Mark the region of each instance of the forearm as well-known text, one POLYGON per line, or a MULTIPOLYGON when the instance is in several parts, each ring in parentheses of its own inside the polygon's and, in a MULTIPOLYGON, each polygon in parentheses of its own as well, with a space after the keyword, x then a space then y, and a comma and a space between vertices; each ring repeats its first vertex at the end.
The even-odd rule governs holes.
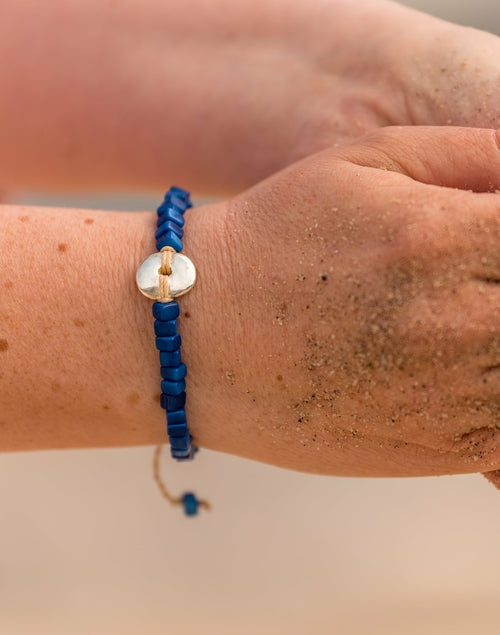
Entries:
MULTIPOLYGON (((153 213, 121 213, 12 207, 0 207, 0 269, 2 273, 0 299, 0 450, 21 450, 47 448, 136 445, 165 441, 165 418, 159 403, 159 363, 155 346, 150 302, 141 295, 135 286, 135 272, 139 262, 155 251, 153 213)), ((212 369, 206 362, 220 363, 209 347, 213 343, 208 330, 213 327, 212 304, 218 297, 212 276, 207 273, 211 266, 210 244, 218 244, 214 217, 205 208, 191 212, 187 222, 186 251, 197 263, 200 282, 182 301, 183 315, 179 321, 183 342, 183 355, 190 371, 187 409, 197 442, 202 442, 198 399, 204 400, 214 381, 212 369)), ((217 437, 217 423, 207 408, 207 420, 217 437)))
MULTIPOLYGON (((157 1, 109 3, 98 0, 31 2, 3 2, 0 23, 0 70, 2 99, 0 103, 0 185, 7 187, 162 188, 165 181, 187 183, 193 188, 208 193, 241 189, 306 154, 336 142, 347 135, 362 133, 375 125, 393 122, 404 105, 395 96, 390 107, 381 105, 388 86, 398 82, 391 60, 399 46, 395 38, 409 20, 409 9, 382 1, 325 0, 321 2, 269 0, 162 2, 157 1), (372 110, 377 111, 378 122, 373 121, 372 110)), ((410 22, 415 30, 428 19, 417 12, 410 22)))

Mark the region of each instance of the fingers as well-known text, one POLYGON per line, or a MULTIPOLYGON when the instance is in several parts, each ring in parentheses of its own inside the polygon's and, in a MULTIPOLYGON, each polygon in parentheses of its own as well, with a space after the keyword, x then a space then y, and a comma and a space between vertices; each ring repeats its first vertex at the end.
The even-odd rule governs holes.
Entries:
MULTIPOLYGON (((359 166, 376 169, 376 184, 360 193, 365 207, 370 200, 391 216, 397 254, 395 265, 403 272, 412 269, 419 274, 413 285, 412 299, 398 317, 395 330, 408 352, 413 365, 405 367, 406 374, 421 378, 421 384, 434 387, 439 398, 435 404, 426 405, 426 411, 437 423, 414 433, 415 438, 425 447, 449 448, 454 472, 465 468, 469 471, 496 469, 499 459, 497 426, 499 421, 500 353, 500 197, 492 192, 500 188, 500 153, 497 132, 489 130, 470 130, 458 128, 391 128, 376 133, 341 151, 342 159, 359 166), (444 442, 449 434, 449 446, 444 442)), ((367 172, 357 170, 358 183, 367 182, 367 172)))
POLYGON ((362 166, 386 170, 403 174, 422 183, 482 192, 494 191, 500 188, 500 141, 498 132, 494 130, 452 127, 387 127, 367 136, 359 144, 355 144, 336 152, 344 159, 362 166))

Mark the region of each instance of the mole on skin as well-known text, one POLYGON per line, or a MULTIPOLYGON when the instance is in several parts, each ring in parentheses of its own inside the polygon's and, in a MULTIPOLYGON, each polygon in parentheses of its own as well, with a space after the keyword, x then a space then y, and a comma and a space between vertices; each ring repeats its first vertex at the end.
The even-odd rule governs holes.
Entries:
POLYGON ((0 352, 4 352, 8 350, 9 346, 8 341, 5 339, 0 339, 0 352))
POLYGON ((60 243, 58 246, 58 251, 63 253, 66 252, 67 248, 67 244, 63 243, 60 243))

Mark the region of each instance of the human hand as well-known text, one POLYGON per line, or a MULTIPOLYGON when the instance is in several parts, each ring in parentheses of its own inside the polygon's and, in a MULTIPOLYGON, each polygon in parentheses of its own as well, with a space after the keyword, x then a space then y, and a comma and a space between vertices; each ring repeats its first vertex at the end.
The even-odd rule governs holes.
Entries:
MULTIPOLYGON (((228 282, 214 283, 207 269, 198 295, 185 297, 192 319, 184 321, 191 379, 190 415, 195 437, 203 445, 291 468, 318 473, 366 476, 410 476, 489 471, 500 468, 499 392, 500 386, 500 197, 494 190, 500 187, 500 156, 497 133, 490 130, 415 127, 387 128, 341 149, 330 149, 294 165, 229 202, 219 213, 226 230, 211 262, 232 273, 228 282), (205 307, 205 314, 190 306, 191 301, 205 307)), ((210 222, 202 209, 193 209, 190 230, 210 222)))
MULTIPOLYGON (((401 86, 407 112, 406 117, 395 123, 425 125, 445 125, 496 128, 500 128, 500 91, 497 59, 500 54, 500 38, 490 33, 446 22, 421 14, 418 22, 412 26, 408 20, 406 29, 401 30, 399 42, 395 37, 400 54, 395 64, 397 77, 402 78, 401 86)), ((390 93, 386 96, 391 99, 390 93)))
MULTIPOLYGON (((322 5, 322 9, 309 7, 309 20, 302 16, 303 21, 309 25, 309 49, 299 40, 303 52, 303 74, 297 79, 300 101, 295 101, 292 94, 288 95, 287 119, 279 126, 282 133, 284 125, 288 132, 280 136, 281 141, 289 144, 286 149, 290 157, 295 160, 324 148, 351 140, 361 135, 387 125, 449 125, 500 129, 500 91, 497 59, 500 55, 500 38, 496 35, 450 23, 392 2, 376 1, 356 4, 341 1, 322 5)), ((293 27, 288 36, 292 42, 293 27)))
POLYGON ((36 4, 12 0, 4 3, 0 29, 0 72, 3 98, 0 102, 0 186, 12 189, 163 189, 166 179, 202 193, 236 193, 307 155, 390 124, 448 124, 500 128, 500 99, 495 61, 500 55, 500 38, 447 23, 385 0, 324 0, 312 3, 307 0, 241 0, 236 3, 193 1, 185 2, 146 0, 140 3, 104 3, 99 0, 79 0, 69 4, 56 0, 36 4))

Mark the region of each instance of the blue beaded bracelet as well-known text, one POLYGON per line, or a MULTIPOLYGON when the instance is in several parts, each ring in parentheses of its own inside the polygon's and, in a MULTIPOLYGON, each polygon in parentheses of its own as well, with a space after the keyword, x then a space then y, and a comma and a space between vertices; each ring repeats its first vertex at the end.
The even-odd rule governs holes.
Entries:
MULTIPOLYGON (((160 405, 166 411, 167 429, 172 457, 181 461, 191 460, 198 449, 194 444, 188 427, 185 410, 187 367, 181 360, 181 338, 177 331, 177 319, 179 315, 179 306, 175 299, 189 291, 195 283, 196 273, 193 263, 184 255, 180 253, 183 248, 182 240, 184 233, 184 212, 192 206, 189 192, 177 187, 172 187, 166 194, 163 202, 157 209, 158 218, 155 236, 158 252, 147 258, 140 266, 137 272, 137 284, 141 292, 149 298, 155 300, 152 308, 157 348, 160 356, 161 390, 160 405)), ((201 501, 192 493, 187 493, 176 499, 170 495, 157 475, 159 455, 159 450, 155 456, 155 476, 164 495, 172 502, 182 504, 187 515, 196 515, 200 506, 209 507, 208 503, 201 501)))

